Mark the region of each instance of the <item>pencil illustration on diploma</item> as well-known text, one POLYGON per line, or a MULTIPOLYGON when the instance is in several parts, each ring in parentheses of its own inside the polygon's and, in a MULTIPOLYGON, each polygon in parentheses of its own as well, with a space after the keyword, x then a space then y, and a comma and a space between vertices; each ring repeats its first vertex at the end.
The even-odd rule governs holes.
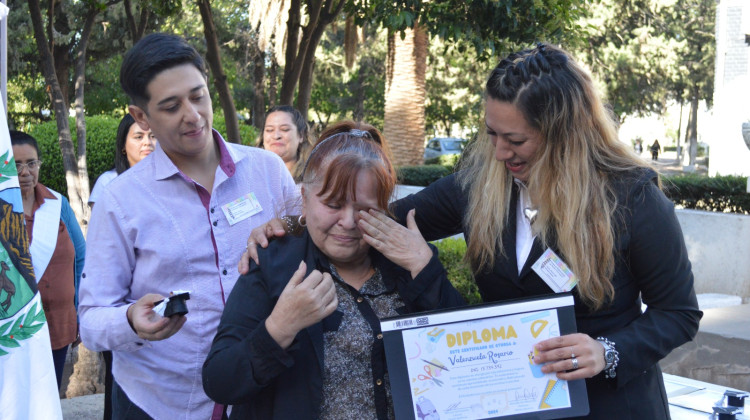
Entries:
POLYGON ((441 369, 447 371, 449 371, 449 369, 442 365, 434 363, 424 359, 420 359, 424 362, 441 369))

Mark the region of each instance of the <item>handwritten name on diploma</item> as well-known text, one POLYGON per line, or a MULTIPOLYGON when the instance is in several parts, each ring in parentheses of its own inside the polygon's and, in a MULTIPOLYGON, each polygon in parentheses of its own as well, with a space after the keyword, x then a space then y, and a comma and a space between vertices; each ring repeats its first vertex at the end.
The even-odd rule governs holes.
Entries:
POLYGON ((500 362, 500 358, 514 355, 513 351, 497 352, 490 350, 485 353, 478 353, 474 355, 464 356, 466 355, 461 355, 449 356, 448 358, 452 366, 454 366, 458 364, 462 364, 480 361, 481 362, 489 362, 493 364, 497 364, 500 362))

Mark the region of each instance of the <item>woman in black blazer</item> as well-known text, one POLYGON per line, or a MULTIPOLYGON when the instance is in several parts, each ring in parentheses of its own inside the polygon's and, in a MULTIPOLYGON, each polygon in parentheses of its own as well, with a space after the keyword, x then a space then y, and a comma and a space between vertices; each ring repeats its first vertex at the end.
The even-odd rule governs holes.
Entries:
MULTIPOLYGON (((439 180, 418 193, 395 202, 390 209, 403 224, 406 213, 416 208, 416 225, 428 241, 464 232, 467 243, 467 260, 471 263, 479 290, 485 303, 573 290, 578 333, 539 342, 534 363, 543 364, 542 370, 565 380, 586 379, 591 419, 669 419, 668 402, 658 361, 696 335, 701 315, 695 294, 691 266, 673 204, 661 193, 659 175, 617 138, 617 121, 601 100, 590 77, 565 51, 545 43, 508 56, 493 70, 486 84, 485 128, 480 138, 468 147, 458 173, 439 180), (553 261, 552 251, 578 281, 573 288, 533 265, 553 261)), ((250 256, 256 244, 266 245, 265 230, 257 228, 249 240, 250 256)), ((282 235, 278 220, 268 223, 275 235, 282 235)), ((377 239, 382 233, 369 227, 365 232, 377 239)), ((373 227, 366 215, 359 226, 373 227)))
POLYGON ((545 261, 544 252, 549 249, 559 257, 579 280, 573 290, 578 333, 541 342, 535 360, 563 380, 586 379, 591 419, 668 419, 668 404, 658 360, 695 336, 701 316, 693 287, 693 277, 682 234, 672 203, 661 193, 659 175, 617 139, 617 123, 601 101, 590 78, 567 53, 550 45, 540 44, 536 48, 507 56, 493 71, 486 85, 486 134, 470 146, 462 170, 391 206, 398 219, 415 207, 417 226, 428 241, 463 232, 468 246, 467 259, 471 262, 482 298, 488 302, 553 293, 562 291, 532 268, 533 263, 545 261))

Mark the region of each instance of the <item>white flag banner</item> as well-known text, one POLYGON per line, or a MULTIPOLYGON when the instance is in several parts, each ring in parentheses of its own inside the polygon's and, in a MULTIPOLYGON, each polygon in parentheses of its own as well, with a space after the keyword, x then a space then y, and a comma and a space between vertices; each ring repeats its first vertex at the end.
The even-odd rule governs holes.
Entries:
POLYGON ((4 108, 0 98, 0 418, 11 420, 49 420, 62 419, 62 415, 49 336, 48 327, 37 288, 29 250, 29 243, 24 223, 23 208, 17 174, 4 108))

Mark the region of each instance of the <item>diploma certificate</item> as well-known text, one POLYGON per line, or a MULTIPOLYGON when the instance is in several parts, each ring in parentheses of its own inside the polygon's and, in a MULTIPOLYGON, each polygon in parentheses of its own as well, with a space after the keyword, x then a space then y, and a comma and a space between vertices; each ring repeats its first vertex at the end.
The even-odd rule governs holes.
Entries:
POLYGON ((464 420, 494 418, 532 418, 544 419, 580 416, 589 413, 584 380, 566 381, 557 379, 555 375, 542 373, 540 365, 534 363, 534 343, 576 331, 572 295, 566 293, 541 298, 497 304, 481 305, 452 310, 429 312, 385 319, 381 321, 395 411, 397 419, 444 420, 464 420))

